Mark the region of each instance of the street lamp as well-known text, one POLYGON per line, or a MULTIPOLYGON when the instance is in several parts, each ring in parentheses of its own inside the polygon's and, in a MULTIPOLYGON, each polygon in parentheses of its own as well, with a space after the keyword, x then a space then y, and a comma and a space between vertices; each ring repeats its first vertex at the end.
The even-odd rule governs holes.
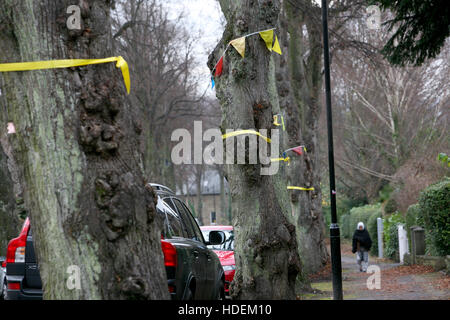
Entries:
POLYGON ((330 186, 331 212, 330 240, 332 271, 333 296, 334 300, 343 300, 342 285, 342 270, 341 263, 340 240, 340 230, 337 222, 336 203, 336 195, 334 163, 333 136, 332 121, 331 98, 330 69, 328 35, 328 5, 327 0, 322 0, 322 14, 323 36, 324 58, 325 85, 326 93, 327 124, 328 128, 328 148, 329 164, 330 186))

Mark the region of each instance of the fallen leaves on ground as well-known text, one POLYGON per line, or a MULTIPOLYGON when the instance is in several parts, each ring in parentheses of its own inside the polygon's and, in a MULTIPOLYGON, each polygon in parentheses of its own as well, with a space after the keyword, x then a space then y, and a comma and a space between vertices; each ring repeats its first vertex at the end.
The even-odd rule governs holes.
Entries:
POLYGON ((433 267, 429 266, 417 265, 402 265, 404 266, 399 266, 385 270, 381 271, 382 276, 395 276, 395 277, 407 275, 412 275, 430 273, 434 272, 434 271, 433 267))
POLYGON ((321 280, 327 280, 331 279, 331 274, 332 270, 331 267, 331 263, 329 260, 326 265, 319 271, 313 274, 310 274, 308 277, 311 282, 321 280))
POLYGON ((450 290, 450 276, 446 275, 448 276, 444 276, 441 278, 437 279, 432 282, 432 285, 439 290, 443 290, 447 291, 450 290))

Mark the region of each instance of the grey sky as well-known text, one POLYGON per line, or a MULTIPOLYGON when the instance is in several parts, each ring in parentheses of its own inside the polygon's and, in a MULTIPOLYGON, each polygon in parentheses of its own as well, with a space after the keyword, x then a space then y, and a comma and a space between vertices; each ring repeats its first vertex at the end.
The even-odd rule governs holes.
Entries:
POLYGON ((219 4, 216 0, 168 0, 166 3, 171 13, 170 18, 176 19, 180 12, 185 12, 185 17, 183 23, 187 29, 191 29, 194 36, 198 35, 200 37, 196 51, 197 66, 193 72, 198 75, 200 79, 200 86, 199 90, 203 92, 210 83, 210 72, 206 65, 209 53, 212 51, 222 36, 223 31, 225 26, 223 25, 224 21, 222 13, 219 4))

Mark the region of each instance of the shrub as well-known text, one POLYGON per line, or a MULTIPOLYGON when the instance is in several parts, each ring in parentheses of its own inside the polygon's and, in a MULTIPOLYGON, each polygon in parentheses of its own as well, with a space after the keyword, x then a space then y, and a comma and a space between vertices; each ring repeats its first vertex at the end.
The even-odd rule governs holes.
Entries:
POLYGON ((379 201, 382 202, 383 202, 389 199, 391 194, 393 191, 394 190, 392 186, 388 184, 387 184, 382 187, 382 188, 379 192, 379 201))
POLYGON ((406 219, 405 217, 406 226, 408 230, 413 226, 419 226, 424 227, 419 204, 414 204, 410 206, 409 206, 406 213, 406 219), (419 221, 421 220, 422 222, 419 221))
POLYGON ((352 234, 351 235, 350 223, 349 225, 350 215, 348 214, 344 214, 346 215, 342 215, 340 221, 340 225, 341 233, 342 237, 347 238, 351 238, 352 234))
POLYGON ((390 198, 386 203, 384 209, 385 213, 387 214, 391 214, 396 212, 397 210, 398 209, 396 200, 394 198, 390 198))
POLYGON ((381 210, 377 210, 379 211, 374 211, 370 217, 367 224, 367 229, 369 233, 373 243, 370 252, 373 256, 378 254, 378 250, 377 223, 377 218, 381 218, 382 214, 381 215, 381 210))
POLYGON ((398 231, 398 225, 405 223, 403 216, 398 212, 384 219, 383 225, 384 231, 384 242, 385 246, 384 251, 384 255, 392 260, 399 261, 399 254, 398 231))
POLYGON ((377 254, 378 249, 377 240, 377 224, 376 219, 381 216, 381 204, 377 204, 375 205, 367 205, 360 207, 356 207, 350 210, 350 213, 341 217, 340 223, 341 229, 341 233, 344 238, 352 238, 353 234, 356 229, 358 222, 363 222, 368 231, 373 243, 371 251, 372 254, 377 254))
POLYGON ((423 222, 426 230, 427 246, 427 253, 434 255, 450 255, 450 178, 447 177, 443 180, 430 186, 421 192, 419 199, 419 204, 420 210, 423 216, 423 222))
POLYGON ((407 231, 407 234, 409 242, 409 248, 412 248, 411 239, 411 227, 416 226, 424 227, 423 218, 420 209, 419 204, 414 204, 410 206, 409 206, 406 213, 405 222, 405 227, 407 231))
POLYGON ((363 222, 366 227, 367 227, 370 216, 376 212, 381 212, 381 207, 380 203, 375 205, 366 205, 361 207, 357 207, 350 210, 350 219, 349 224, 350 222, 351 234, 356 228, 359 221, 363 222))

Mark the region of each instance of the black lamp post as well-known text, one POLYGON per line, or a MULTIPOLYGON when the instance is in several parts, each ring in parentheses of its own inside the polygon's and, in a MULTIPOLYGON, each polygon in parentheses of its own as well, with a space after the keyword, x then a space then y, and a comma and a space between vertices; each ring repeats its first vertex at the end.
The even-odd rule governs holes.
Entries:
POLYGON ((328 35, 328 5, 327 0, 322 0, 322 13, 323 35, 324 59, 325 84, 326 94, 327 123, 328 129, 328 149, 329 163, 330 185, 331 213, 330 240, 332 269, 333 291, 333 296, 334 300, 343 300, 342 285, 342 271, 341 262, 340 239, 340 230, 337 222, 336 201, 335 173, 334 158, 333 136, 332 121, 331 98, 330 69, 328 35))

